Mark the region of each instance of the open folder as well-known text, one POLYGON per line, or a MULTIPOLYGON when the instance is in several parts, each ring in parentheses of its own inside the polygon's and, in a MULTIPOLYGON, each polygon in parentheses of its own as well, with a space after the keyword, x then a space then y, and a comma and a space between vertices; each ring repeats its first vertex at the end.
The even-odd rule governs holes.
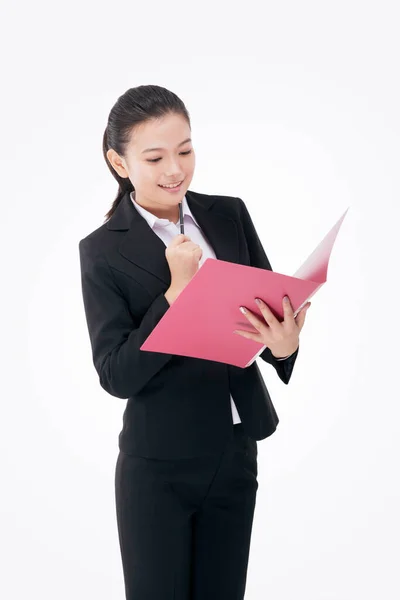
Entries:
POLYGON ((296 315, 306 303, 327 280, 327 272, 330 255, 337 235, 348 209, 341 217, 292 277, 269 270, 238 264, 211 258, 207 259, 163 316, 142 345, 140 350, 172 354, 216 361, 244 368, 250 366, 267 346, 233 333, 236 328, 258 333, 238 308, 243 305, 264 320, 263 316, 254 300, 257 296, 267 304, 279 321, 283 320, 282 298, 287 294, 296 315))

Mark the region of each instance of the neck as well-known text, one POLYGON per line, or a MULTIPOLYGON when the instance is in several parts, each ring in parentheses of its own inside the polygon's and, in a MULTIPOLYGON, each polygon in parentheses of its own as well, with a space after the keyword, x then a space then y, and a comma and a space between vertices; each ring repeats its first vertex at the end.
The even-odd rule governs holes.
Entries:
POLYGON ((173 207, 171 208, 167 207, 164 209, 159 207, 149 206, 139 200, 139 202, 135 197, 135 200, 139 205, 152 214, 158 218, 163 219, 167 219, 174 223, 179 222, 179 206, 173 207))

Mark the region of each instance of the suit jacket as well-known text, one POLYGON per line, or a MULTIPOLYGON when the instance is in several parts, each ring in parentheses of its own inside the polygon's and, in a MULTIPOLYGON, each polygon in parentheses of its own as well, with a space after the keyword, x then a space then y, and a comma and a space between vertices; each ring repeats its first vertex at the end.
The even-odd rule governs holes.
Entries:
MULTIPOLYGON (((255 440, 264 439, 275 431, 279 420, 256 361, 245 369, 213 361, 138 350, 141 345, 170 306, 164 295, 171 283, 170 271, 165 255, 166 246, 134 207, 127 191, 111 218, 79 242, 83 301, 92 351, 93 362, 103 389, 116 398, 128 399, 123 416, 123 425, 119 437, 119 448, 126 453, 152 458, 172 459, 198 456, 221 452, 233 433, 230 392, 235 401, 245 432, 255 440)), ((209 195, 187 190, 186 199, 192 212, 219 259, 245 265, 272 270, 245 204, 240 198, 218 195, 209 195)), ((277 361, 267 347, 259 357, 272 365, 283 382, 288 384, 299 350, 286 360, 277 361)))

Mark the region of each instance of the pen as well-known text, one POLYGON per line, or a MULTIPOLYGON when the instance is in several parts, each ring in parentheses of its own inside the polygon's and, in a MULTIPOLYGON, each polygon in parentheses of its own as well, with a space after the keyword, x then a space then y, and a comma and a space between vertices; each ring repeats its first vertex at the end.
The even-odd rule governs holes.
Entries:
POLYGON ((180 202, 179 205, 179 213, 180 229, 180 233, 183 234, 184 234, 184 230, 183 215, 182 202, 180 202))

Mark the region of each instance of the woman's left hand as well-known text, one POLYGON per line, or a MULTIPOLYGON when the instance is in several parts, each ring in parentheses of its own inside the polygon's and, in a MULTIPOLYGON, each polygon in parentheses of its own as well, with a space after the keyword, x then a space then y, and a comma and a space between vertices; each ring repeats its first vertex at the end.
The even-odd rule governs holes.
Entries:
POLYGON ((239 330, 235 330, 234 333, 268 346, 275 358, 280 358, 288 356, 295 352, 299 345, 299 335, 305 321, 306 313, 312 302, 307 302, 295 318, 293 309, 289 298, 285 297, 283 300, 283 306, 284 320, 280 323, 266 303, 261 300, 258 306, 264 318, 264 321, 257 316, 248 309, 244 307, 239 308, 258 332, 259 333, 251 333, 247 331, 239 330), (246 313, 241 309, 245 308, 246 313))

